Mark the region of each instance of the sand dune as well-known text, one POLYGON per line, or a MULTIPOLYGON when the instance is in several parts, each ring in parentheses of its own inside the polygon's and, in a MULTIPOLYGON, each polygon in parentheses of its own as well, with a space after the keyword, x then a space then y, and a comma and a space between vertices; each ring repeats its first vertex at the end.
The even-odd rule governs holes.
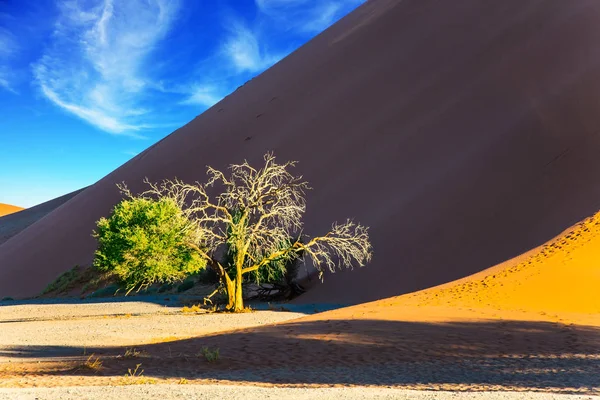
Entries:
POLYGON ((3 216, 17 212, 23 210, 23 208, 16 206, 0 203, 0 217, 3 216))
POLYGON ((176 177, 186 180, 204 180, 205 164, 220 168, 243 159, 258 163, 264 151, 273 150, 282 160, 299 159, 299 170, 315 190, 309 194, 305 233, 321 233, 334 221, 352 217, 370 226, 376 256, 369 267, 353 272, 325 276, 325 284, 316 286, 299 301, 312 302, 355 303, 386 298, 445 283, 488 268, 542 244, 570 226, 597 211, 600 200, 600 137, 597 130, 600 125, 600 59, 596 38, 600 32, 600 3, 593 1, 566 2, 538 0, 504 2, 411 0, 371 0, 297 51, 189 123, 0 246, 0 296, 28 296, 36 294, 62 271, 90 262, 95 245, 90 235, 96 219, 108 213, 119 197, 114 183, 126 180, 136 191, 145 175, 152 180, 176 177))
MULTIPOLYGON (((463 320, 506 320, 539 321, 600 327, 600 297, 597 292, 600 285, 600 268, 597 261, 600 257, 600 212, 564 232, 549 242, 518 257, 468 277, 429 289, 401 296, 341 309, 311 317, 317 319, 333 319, 362 318, 384 320, 399 320, 429 322, 445 322, 463 320)), ((600 340, 600 329, 596 339, 600 340)))
POLYGON ((0 217, 0 245, 26 228, 30 225, 36 222, 52 211, 66 202, 83 190, 83 189, 68 194, 22 211, 18 213, 7 215, 0 217))

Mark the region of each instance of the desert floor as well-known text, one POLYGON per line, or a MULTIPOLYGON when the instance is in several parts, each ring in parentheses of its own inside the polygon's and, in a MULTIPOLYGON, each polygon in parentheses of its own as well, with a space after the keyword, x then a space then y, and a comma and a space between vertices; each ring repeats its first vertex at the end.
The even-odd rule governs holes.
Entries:
POLYGON ((10 396, 31 393, 42 396, 67 398, 83 392, 107 398, 143 396, 151 392, 154 397, 174 386, 184 399, 189 389, 182 386, 219 384, 219 388, 203 385, 202 390, 224 398, 235 398, 235 389, 220 388, 224 384, 250 386, 257 393, 275 386, 284 387, 282 394, 273 389, 267 397, 280 398, 316 397, 306 389, 318 389, 323 396, 342 397, 336 390, 358 387, 342 395, 351 398, 401 398, 411 392, 383 390, 425 390, 419 395, 426 399, 430 391, 475 392, 459 396, 490 398, 485 392, 495 392, 499 398, 531 398, 534 392, 544 393, 542 398, 565 394, 592 396, 600 394, 600 297, 596 294, 600 283, 597 264, 600 246, 600 213, 563 232, 553 240, 518 257, 461 280, 406 295, 321 312, 331 305, 287 304, 288 311, 260 311, 238 314, 187 312, 170 297, 144 298, 145 302, 132 301, 36 299, 24 302, 4 302, 0 308, 0 388, 6 388, 1 395, 10 396), (95 386, 94 390, 46 388, 95 386), (33 391, 13 392, 17 388, 29 388, 33 391), (218 359, 208 360, 218 350, 218 359), (132 384, 143 388, 128 389, 132 384))
POLYGON ((359 318, 364 307, 358 306, 311 315, 290 312, 262 311, 240 314, 205 314, 184 313, 180 307, 138 302, 111 302, 84 304, 33 304, 0 306, 0 398, 127 398, 162 397, 167 391, 177 398, 233 398, 240 385, 248 385, 256 396, 279 398, 340 398, 382 399, 391 398, 435 398, 428 390, 473 391, 477 394, 453 394, 453 398, 532 398, 532 392, 545 392, 540 398, 562 398, 557 394, 579 394, 587 398, 598 393, 600 366, 596 328, 545 322, 495 321, 465 315, 453 322, 434 323, 435 309, 418 311, 431 316, 410 321, 359 318), (209 363, 203 354, 203 347, 220 350, 219 360, 209 363), (101 368, 91 367, 88 361, 101 361, 101 368), (408 389, 427 390, 415 397, 408 389), (497 392, 494 397, 484 394, 483 390, 497 392), (266 389, 273 386, 285 387, 280 389, 266 389), (96 388, 75 388, 89 385, 96 388))
POLYGON ((441 399, 464 400, 515 400, 519 399, 540 400, 592 400, 597 396, 533 393, 501 392, 468 392, 418 391, 402 389, 353 387, 349 388, 273 388, 247 387, 241 388, 237 385, 167 385, 160 384, 149 386, 144 385, 111 387, 102 386, 88 387, 14 389, 0 389, 0 399, 37 400, 53 399, 72 400, 83 400, 100 398, 104 400, 122 399, 137 400, 152 398, 169 400, 174 399, 187 399, 191 400, 212 399, 239 399, 242 392, 246 398, 257 399, 296 399, 301 400, 324 399, 397 400, 428 400, 441 399))

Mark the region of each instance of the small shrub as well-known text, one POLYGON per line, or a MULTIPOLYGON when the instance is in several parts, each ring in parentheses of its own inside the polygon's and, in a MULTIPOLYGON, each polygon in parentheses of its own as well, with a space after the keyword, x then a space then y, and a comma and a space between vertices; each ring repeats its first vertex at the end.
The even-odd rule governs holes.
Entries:
POLYGON ((118 357, 124 359, 129 359, 144 358, 149 357, 149 354, 143 351, 138 350, 135 348, 128 348, 122 356, 118 357))
POLYGON ((144 370, 140 370, 141 364, 136 364, 136 366, 134 369, 129 368, 127 373, 126 373, 121 381, 122 385, 136 385, 149 384, 153 384, 157 383, 157 380, 152 378, 147 378, 143 376, 144 370))
POLYGON ((171 283, 182 280, 191 274, 203 269, 207 262, 186 244, 195 241, 195 227, 173 199, 165 198, 155 200, 148 198, 133 198, 129 192, 123 189, 130 198, 116 205, 109 218, 101 218, 97 223, 97 230, 94 235, 98 241, 98 248, 95 254, 94 267, 100 271, 114 274, 125 286, 128 293, 137 288, 138 290, 156 283, 171 283))
POLYGON ((96 373, 102 370, 103 368, 103 364, 99 357, 95 357, 95 355, 91 354, 86 360, 79 365, 77 366, 72 370, 77 371, 89 371, 96 372, 96 373))
POLYGON ((220 357, 220 349, 216 348, 213 350, 207 347, 203 347, 202 350, 202 354, 205 359, 210 363, 212 363, 218 361, 220 357))

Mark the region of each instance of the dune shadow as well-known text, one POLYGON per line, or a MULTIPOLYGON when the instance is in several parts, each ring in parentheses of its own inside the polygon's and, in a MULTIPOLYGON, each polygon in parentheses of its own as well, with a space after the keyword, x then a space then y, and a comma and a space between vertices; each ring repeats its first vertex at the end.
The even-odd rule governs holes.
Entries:
MULTIPOLYGON (((595 327, 564 325, 546 322, 501 321, 433 323, 375 320, 321 320, 294 322, 248 329, 164 343, 136 346, 146 357, 137 359, 124 359, 125 347, 87 349, 103 359, 105 368, 101 373, 108 376, 122 376, 127 369, 141 363, 147 377, 199 379, 208 379, 275 384, 298 384, 425 385, 480 385, 547 390, 580 391, 593 391, 600 388, 600 329, 595 327), (211 351, 219 349, 219 360, 209 363, 204 355, 205 348, 211 351)), ((19 359, 81 356, 81 348, 23 346, 0 351, 0 355, 19 359)), ((68 370, 58 370, 48 374, 65 374, 68 370)))

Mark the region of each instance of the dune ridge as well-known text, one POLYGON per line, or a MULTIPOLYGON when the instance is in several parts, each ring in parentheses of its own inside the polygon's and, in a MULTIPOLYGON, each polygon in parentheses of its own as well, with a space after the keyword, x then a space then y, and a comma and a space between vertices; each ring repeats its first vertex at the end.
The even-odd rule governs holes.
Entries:
POLYGON ((12 205, 1 203, 0 204, 0 217, 3 216, 18 212, 24 209, 24 208, 12 205))
POLYGON ((417 292, 333 311, 314 318, 366 318, 371 319, 440 322, 463 320, 506 320, 539 321, 600 327, 600 297, 597 292, 600 285, 600 269, 597 262, 600 257, 600 211, 575 225, 545 244, 498 265, 462 279, 417 292))
POLYGON ((36 222, 55 209, 65 203, 84 189, 80 189, 80 190, 64 195, 27 209, 22 209, 21 212, 0 216, 0 245, 8 240, 32 224, 36 222))

